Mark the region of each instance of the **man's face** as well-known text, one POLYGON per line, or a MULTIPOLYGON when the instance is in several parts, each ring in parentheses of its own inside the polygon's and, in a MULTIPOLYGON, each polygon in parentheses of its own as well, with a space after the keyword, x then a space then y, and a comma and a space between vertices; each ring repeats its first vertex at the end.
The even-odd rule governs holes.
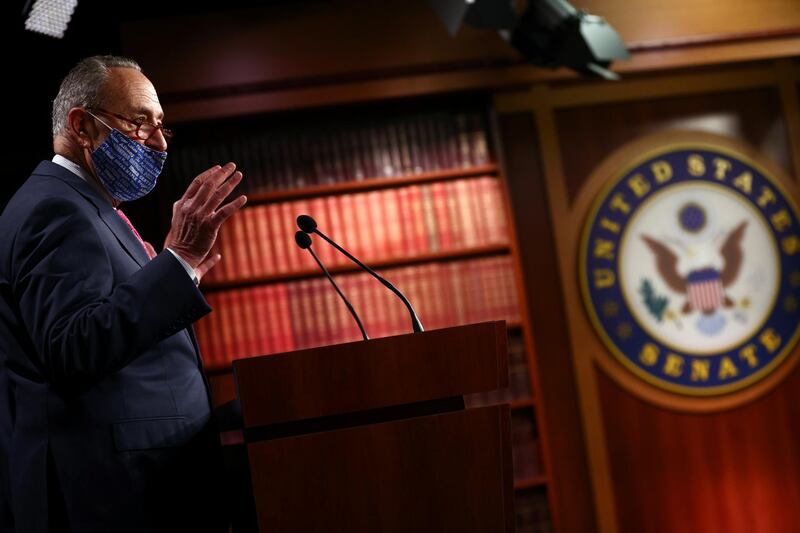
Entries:
MULTIPOLYGON (((150 138, 146 140, 138 138, 136 134, 136 126, 130 122, 148 122, 156 125, 161 124, 164 115, 155 89, 150 81, 140 72, 130 68, 112 68, 109 78, 104 89, 104 95, 102 109, 108 113, 94 112, 97 116, 110 126, 117 129, 137 142, 155 150, 162 151, 167 150, 167 142, 160 130, 156 130, 150 138), (110 114, 118 115, 128 120, 115 117, 110 114)), ((99 123, 97 130, 98 135, 96 148, 103 141, 110 131, 99 123)))

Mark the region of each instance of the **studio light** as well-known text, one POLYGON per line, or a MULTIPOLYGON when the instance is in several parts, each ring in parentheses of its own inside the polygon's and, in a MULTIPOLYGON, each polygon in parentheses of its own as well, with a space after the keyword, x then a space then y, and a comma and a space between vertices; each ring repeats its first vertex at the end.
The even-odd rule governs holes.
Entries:
POLYGON ((34 0, 31 8, 31 0, 29 0, 26 4, 23 16, 28 15, 25 19, 25 29, 31 31, 57 38, 63 38, 65 32, 75 9, 77 5, 78 0, 34 0))
POLYGON ((583 74, 616 81, 620 76, 608 69, 613 60, 628 59, 629 54, 620 36, 603 18, 578 10, 565 0, 528 0, 520 15, 516 14, 513 0, 429 0, 448 29, 453 36, 462 23, 473 27, 494 29, 532 64, 553 68, 564 66, 583 74))

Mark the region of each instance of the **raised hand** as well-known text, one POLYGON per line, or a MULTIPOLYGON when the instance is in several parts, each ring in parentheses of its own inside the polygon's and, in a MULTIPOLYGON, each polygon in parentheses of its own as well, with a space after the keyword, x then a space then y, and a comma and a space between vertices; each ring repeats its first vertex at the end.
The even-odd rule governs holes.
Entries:
POLYGON ((216 239, 219 229, 223 223, 246 203, 246 198, 243 194, 221 207, 219 206, 243 178, 242 173, 236 170, 235 163, 228 163, 223 166, 215 166, 198 175, 191 183, 182 197, 173 204, 173 213, 170 230, 163 246, 168 247, 180 255, 196 272, 199 279, 220 260, 220 255, 207 256, 216 239))

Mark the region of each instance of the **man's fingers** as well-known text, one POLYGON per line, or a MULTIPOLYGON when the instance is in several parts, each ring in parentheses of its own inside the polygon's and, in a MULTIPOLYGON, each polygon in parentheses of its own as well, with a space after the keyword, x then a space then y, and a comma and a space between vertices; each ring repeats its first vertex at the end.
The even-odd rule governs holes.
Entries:
POLYGON ((241 195, 218 210, 217 210, 212 217, 212 224, 218 227, 228 218, 244 206, 247 200, 246 196, 241 195))
POLYGON ((214 172, 221 168, 219 165, 217 165, 205 171, 193 179, 183 196, 184 199, 189 199, 193 197, 197 192, 202 184, 206 181, 207 177, 210 173, 214 172))
POLYGON ((220 185, 211 197, 209 197, 204 207, 212 211, 216 209, 228 196, 238 184, 242 181, 243 177, 242 173, 239 171, 235 171, 232 176, 220 185))
POLYGON ((217 253, 218 254, 211 255, 195 268, 195 270, 198 280, 202 280, 203 276, 215 266, 219 263, 221 259, 221 255, 217 253))
MULTIPOLYGON (((183 196, 184 200, 189 200, 196 197, 201 190, 203 185, 207 184, 214 185, 211 189, 212 192, 235 170, 236 166, 232 161, 223 166, 216 165, 203 172, 194 179, 183 196)), ((201 206, 207 199, 207 197, 202 199, 201 206)))

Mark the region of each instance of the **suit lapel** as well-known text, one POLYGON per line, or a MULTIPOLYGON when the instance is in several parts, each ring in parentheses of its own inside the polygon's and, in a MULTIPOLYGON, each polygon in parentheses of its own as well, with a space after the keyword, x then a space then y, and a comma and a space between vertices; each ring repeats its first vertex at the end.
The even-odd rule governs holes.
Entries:
POLYGON ((140 266, 144 266, 149 260, 143 246, 136 237, 131 230, 111 206, 108 206, 107 209, 99 208, 100 217, 109 228, 126 251, 140 266))
POLYGON ((144 266, 149 260, 143 246, 105 198, 91 185, 84 180, 67 169, 51 161, 42 161, 37 167, 33 174, 52 176, 64 181, 95 206, 101 219, 107 226, 129 256, 140 266, 144 266))

